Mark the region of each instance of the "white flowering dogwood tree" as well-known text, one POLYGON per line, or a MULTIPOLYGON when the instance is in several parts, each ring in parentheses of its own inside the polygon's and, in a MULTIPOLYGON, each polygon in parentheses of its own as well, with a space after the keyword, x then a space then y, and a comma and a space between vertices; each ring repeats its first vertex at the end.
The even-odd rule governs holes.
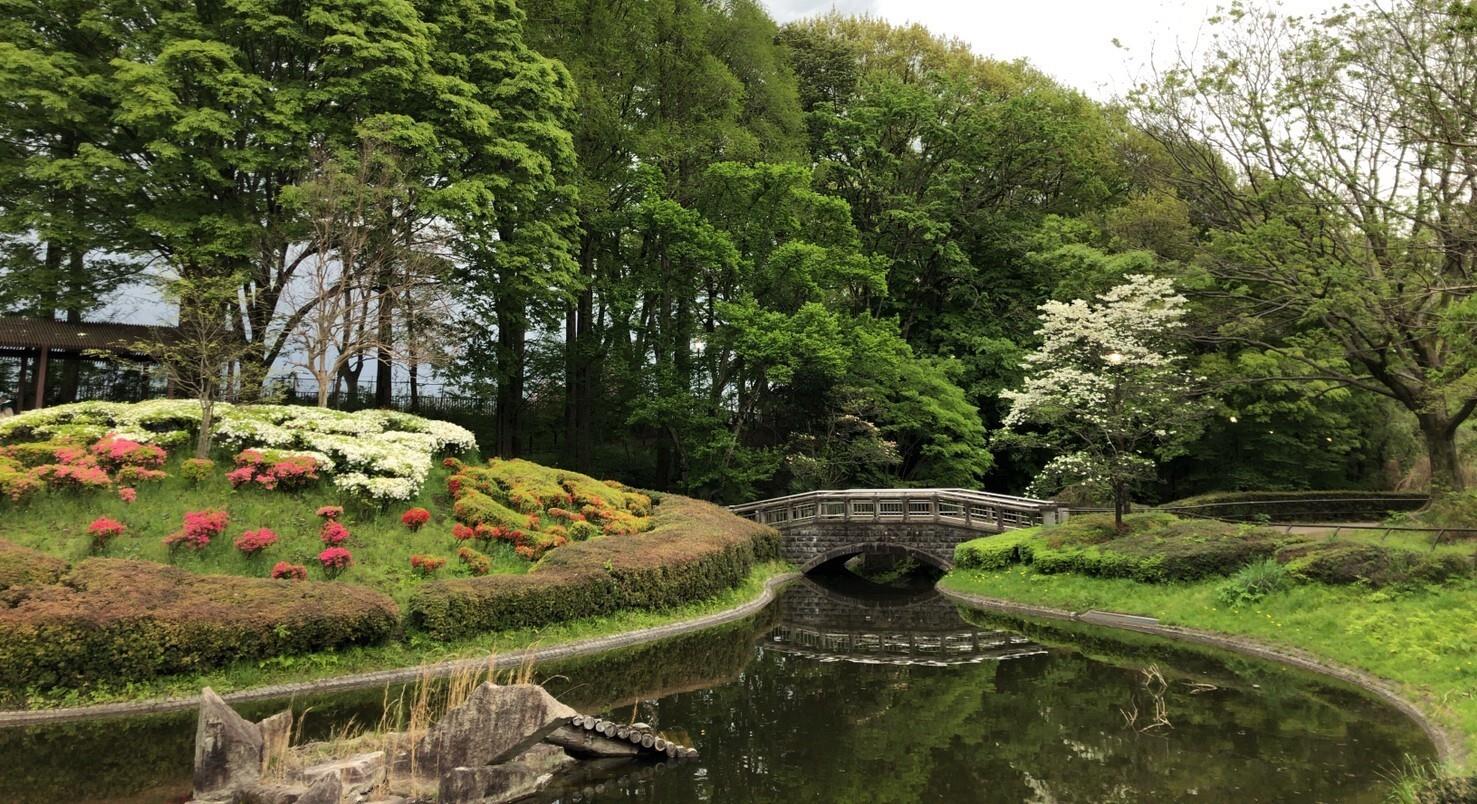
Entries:
POLYGON ((1081 299, 1070 302, 1051 301, 1041 306, 1040 346, 1025 358, 1026 379, 1021 387, 1001 394, 1012 405, 1004 421, 1004 436, 1012 442, 1055 448, 1058 452, 1033 482, 1034 493, 1047 494, 1072 486, 1113 498, 1116 526, 1121 530, 1130 487, 1153 476, 1157 461, 1175 456, 1194 435, 1202 409, 1195 377, 1184 367, 1185 359, 1174 347, 1181 340, 1187 304, 1169 279, 1140 274, 1127 276, 1123 283, 1099 295, 1095 304, 1081 299))

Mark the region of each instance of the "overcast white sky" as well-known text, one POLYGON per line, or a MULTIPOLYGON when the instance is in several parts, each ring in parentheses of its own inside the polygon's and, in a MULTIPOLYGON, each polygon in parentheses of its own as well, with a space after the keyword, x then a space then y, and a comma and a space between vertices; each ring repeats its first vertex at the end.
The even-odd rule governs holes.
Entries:
MULTIPOLYGON (((957 36, 983 55, 1008 60, 1023 58, 1057 79, 1103 101, 1123 93, 1136 82, 1135 64, 1146 63, 1156 50, 1162 55, 1171 52, 1177 41, 1191 47, 1208 16, 1226 0, 1000 0, 762 0, 780 23, 834 9, 846 14, 871 14, 895 23, 917 22, 940 34, 957 36), (1116 37, 1125 49, 1113 46, 1116 37)), ((1288 13, 1309 14, 1339 6, 1343 0, 1286 0, 1281 4, 1288 13)))

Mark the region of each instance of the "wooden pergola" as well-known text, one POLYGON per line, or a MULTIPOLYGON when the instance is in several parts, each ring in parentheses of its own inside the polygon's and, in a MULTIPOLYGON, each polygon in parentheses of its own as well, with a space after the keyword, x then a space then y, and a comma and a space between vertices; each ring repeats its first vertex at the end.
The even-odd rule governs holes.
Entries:
POLYGON ((60 357, 78 360, 104 355, 142 362, 150 362, 149 358, 138 350, 137 344, 171 339, 177 332, 176 328, 109 322, 71 323, 49 319, 18 317, 0 317, 0 351, 19 355, 22 359, 16 385, 16 401, 21 409, 46 407, 48 374, 54 353, 60 357), (29 389, 32 405, 26 406, 22 398, 29 389), (27 372, 27 361, 32 368, 27 372))

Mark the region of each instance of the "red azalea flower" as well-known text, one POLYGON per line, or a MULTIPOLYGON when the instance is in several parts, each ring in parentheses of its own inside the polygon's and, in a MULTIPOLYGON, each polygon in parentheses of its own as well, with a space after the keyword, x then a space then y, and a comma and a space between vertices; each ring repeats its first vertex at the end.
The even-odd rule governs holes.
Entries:
POLYGON ((431 514, 426 508, 416 507, 408 510, 402 515, 401 519, 402 523, 413 531, 417 530, 428 522, 431 518, 431 514))

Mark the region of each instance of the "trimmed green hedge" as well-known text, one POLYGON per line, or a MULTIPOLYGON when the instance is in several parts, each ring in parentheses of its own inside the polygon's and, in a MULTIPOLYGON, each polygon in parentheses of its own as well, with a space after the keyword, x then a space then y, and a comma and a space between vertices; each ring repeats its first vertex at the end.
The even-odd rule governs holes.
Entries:
POLYGON ((306 583, 191 573, 175 567, 149 562, 99 558, 82 561, 60 584, 15 587, 0 594, 0 687, 16 690, 139 680, 161 675, 211 669, 239 659, 254 659, 381 642, 398 628, 398 611, 392 599, 368 588, 342 583, 306 583))
POLYGON ((708 598, 741 584, 756 564, 778 558, 779 536, 773 529, 738 517, 712 504, 668 494, 654 510, 652 529, 640 534, 602 537, 571 544, 551 552, 527 575, 500 575, 426 583, 418 588, 409 605, 410 625, 442 640, 476 633, 541 626, 560 621, 607 614, 624 609, 663 609, 708 598))
POLYGON ((968 569, 1000 570, 1015 564, 1029 564, 1032 560, 1032 540, 1035 530, 1017 530, 971 540, 960 544, 955 548, 954 561, 957 568, 968 569))
POLYGON ((1217 492, 1194 496, 1159 506, 1159 510, 1202 517, 1248 521, 1264 517, 1273 521, 1288 522, 1330 520, 1336 516, 1347 521, 1349 517, 1382 519, 1391 512, 1417 510, 1429 503, 1429 496, 1423 493, 1407 492, 1340 490, 1325 491, 1281 491, 1217 492))
POLYGON ((1233 573, 1253 561, 1273 555, 1278 544, 1270 531, 1208 520, 1182 519, 1160 512, 1130 515, 1125 521, 1127 532, 1116 534, 1111 517, 1100 515, 1077 515, 1063 524, 989 536, 963 543, 956 548, 955 564, 964 569, 1002 569, 1016 563, 1030 564, 1041 573, 1075 573, 1089 576, 1127 578, 1153 583, 1194 580, 1233 573))
POLYGON ((55 583, 67 570, 69 566, 67 562, 42 552, 0 539, 0 592, 13 586, 55 583))
POLYGON ((1473 575, 1473 560, 1466 556, 1449 553, 1422 553, 1405 549, 1365 544, 1320 541, 1288 543, 1278 550, 1277 558, 1301 578, 1328 584, 1349 584, 1363 582, 1375 587, 1411 583, 1440 583, 1453 578, 1473 575))

